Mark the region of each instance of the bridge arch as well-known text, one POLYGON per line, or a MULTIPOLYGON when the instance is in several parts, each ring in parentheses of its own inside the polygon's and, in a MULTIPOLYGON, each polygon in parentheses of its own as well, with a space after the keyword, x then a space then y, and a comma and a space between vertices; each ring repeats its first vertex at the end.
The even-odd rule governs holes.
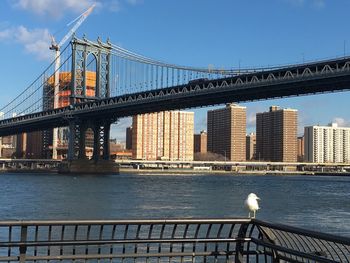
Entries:
POLYGON ((87 65, 86 64, 85 84, 85 93, 84 95, 88 97, 94 97, 96 96, 97 82, 97 73, 98 75, 97 68, 98 58, 96 54, 92 52, 88 53, 86 61, 87 65))
POLYGON ((73 39, 72 44, 72 80, 71 91, 72 97, 71 104, 73 104, 86 101, 91 100, 91 97, 98 98, 108 98, 110 95, 110 86, 109 82, 110 72, 110 56, 111 48, 105 45, 93 43, 85 39, 81 40, 77 39, 73 39))

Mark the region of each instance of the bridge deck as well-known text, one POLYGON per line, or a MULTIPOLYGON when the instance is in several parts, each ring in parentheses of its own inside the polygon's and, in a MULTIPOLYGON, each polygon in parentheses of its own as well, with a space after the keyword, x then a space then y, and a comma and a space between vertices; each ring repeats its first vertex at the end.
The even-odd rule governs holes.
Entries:
POLYGON ((63 126, 68 126, 69 121, 75 118, 82 119, 97 119, 101 117, 114 119, 144 113, 204 106, 232 102, 241 102, 291 96, 348 90, 350 86, 350 57, 346 58, 293 66, 266 71, 262 71, 223 78, 189 83, 182 85, 160 89, 151 90, 88 102, 73 105, 73 106, 39 112, 0 121, 0 136, 2 136, 31 131, 63 126))

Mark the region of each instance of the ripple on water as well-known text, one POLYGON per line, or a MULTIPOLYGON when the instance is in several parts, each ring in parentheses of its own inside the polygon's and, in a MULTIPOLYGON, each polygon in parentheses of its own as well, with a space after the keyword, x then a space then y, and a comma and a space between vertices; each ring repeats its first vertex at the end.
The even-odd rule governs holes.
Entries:
POLYGON ((243 205, 244 200, 250 192, 257 193, 261 200, 261 209, 257 215, 259 219, 302 227, 319 231, 350 236, 350 206, 349 197, 350 177, 284 176, 264 176, 190 175, 174 175, 170 176, 154 175, 144 175, 86 176, 78 175, 74 176, 34 174, 2 174, 0 188, 1 193, 0 202, 0 219, 124 219, 145 218, 234 217, 244 217, 248 215, 243 205))

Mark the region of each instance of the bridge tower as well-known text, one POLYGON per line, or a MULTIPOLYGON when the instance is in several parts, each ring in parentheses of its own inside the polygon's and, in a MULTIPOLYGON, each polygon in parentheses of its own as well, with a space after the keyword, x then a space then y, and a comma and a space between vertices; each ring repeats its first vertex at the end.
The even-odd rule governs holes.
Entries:
MULTIPOLYGON (((111 48, 108 41, 103 44, 99 38, 96 44, 85 39, 81 40, 75 38, 72 41, 72 69, 71 76, 70 103, 71 107, 82 102, 104 99, 110 97, 110 82, 109 84, 110 74, 111 48), (92 69, 88 68, 93 63, 92 69)), ((86 167, 87 158, 86 155, 86 133, 89 128, 93 133, 93 157, 90 163, 96 165, 98 163, 104 162, 103 166, 106 167, 106 163, 109 159, 109 153, 110 125, 117 120, 111 115, 103 116, 99 115, 93 116, 89 115, 89 117, 81 117, 67 116, 69 125, 68 152, 68 163, 81 164, 83 165, 77 165, 86 167)), ((83 167, 76 167, 78 171, 83 167)))

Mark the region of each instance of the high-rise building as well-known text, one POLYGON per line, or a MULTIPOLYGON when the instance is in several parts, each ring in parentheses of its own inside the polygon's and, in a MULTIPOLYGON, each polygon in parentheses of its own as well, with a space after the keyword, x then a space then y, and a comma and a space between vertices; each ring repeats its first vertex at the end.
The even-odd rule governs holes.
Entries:
POLYGON ((126 130, 126 149, 128 150, 132 150, 132 127, 127 127, 126 130))
POLYGON ((252 133, 250 133, 250 134, 246 136, 246 160, 254 160, 256 156, 256 134, 252 133))
POLYGON ((235 104, 227 104, 225 108, 222 108, 208 111, 207 118, 208 138, 207 151, 224 156, 225 160, 236 161, 246 161, 246 107, 239 106, 235 104))
POLYGON ((26 158, 31 159, 38 159, 43 158, 43 150, 42 152, 43 146, 42 137, 42 132, 40 131, 33 131, 35 132, 31 132, 27 133, 26 154, 26 158))
POLYGON ((305 127, 305 160, 309 162, 324 163, 350 163, 350 128, 338 127, 337 123, 333 123, 328 126, 313 126, 305 127))
POLYGON ((133 158, 137 159, 154 160, 160 159, 169 160, 193 160, 194 116, 194 112, 172 111, 166 111, 162 112, 144 114, 133 116, 132 128, 132 144, 133 158))
POLYGON ((297 162, 297 110, 293 109, 282 109, 277 106, 271 106, 269 112, 257 113, 256 116, 256 159, 260 160, 282 162, 297 162))
POLYGON ((304 136, 300 136, 302 137, 298 137, 297 140, 298 149, 297 154, 297 158, 298 162, 303 162, 304 160, 304 136))
POLYGON ((196 153, 200 153, 202 154, 207 153, 207 132, 205 131, 201 131, 200 134, 195 134, 194 137, 194 152, 196 153))

